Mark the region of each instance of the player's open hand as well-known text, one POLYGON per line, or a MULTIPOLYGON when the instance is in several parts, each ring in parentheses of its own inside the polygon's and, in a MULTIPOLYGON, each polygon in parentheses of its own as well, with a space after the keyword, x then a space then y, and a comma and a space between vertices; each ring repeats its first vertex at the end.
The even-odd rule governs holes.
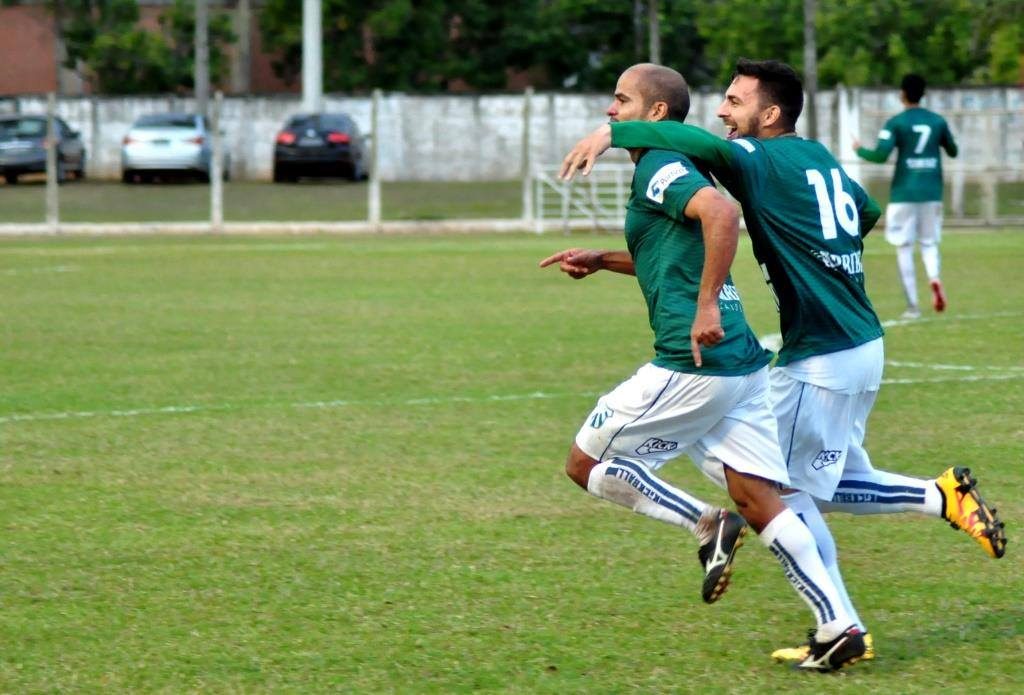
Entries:
POLYGON ((578 248, 570 248, 552 255, 540 261, 539 266, 543 268, 558 262, 560 270, 575 279, 581 279, 603 268, 602 261, 602 252, 594 250, 578 248))
POLYGON ((570 152, 564 158, 560 172, 560 178, 566 181, 570 181, 578 170, 584 175, 588 175, 595 164, 598 157, 611 146, 611 129, 609 124, 603 124, 589 135, 577 142, 570 152))
POLYGON ((711 347, 719 343, 726 336, 721 324, 721 316, 717 302, 699 307, 691 328, 691 350, 696 367, 702 367, 702 359, 700 350, 701 346, 711 347))

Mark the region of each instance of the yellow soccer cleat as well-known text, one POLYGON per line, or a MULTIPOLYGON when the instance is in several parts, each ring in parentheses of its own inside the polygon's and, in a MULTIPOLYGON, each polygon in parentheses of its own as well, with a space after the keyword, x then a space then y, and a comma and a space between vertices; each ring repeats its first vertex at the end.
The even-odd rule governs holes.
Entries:
MULTIPOLYGON (((777 662, 802 662, 809 656, 810 652, 809 644, 804 644, 796 647, 782 648, 772 651, 771 658, 777 662)), ((873 646, 873 639, 869 632, 864 634, 865 651, 859 660, 871 660, 875 658, 875 652, 873 646)))
POLYGON ((970 469, 965 467, 951 467, 934 480, 943 498, 943 516, 953 528, 962 530, 976 540, 991 557, 1000 558, 1004 555, 1007 541, 1003 522, 998 519, 995 508, 989 508, 976 489, 977 481, 971 474, 970 469))

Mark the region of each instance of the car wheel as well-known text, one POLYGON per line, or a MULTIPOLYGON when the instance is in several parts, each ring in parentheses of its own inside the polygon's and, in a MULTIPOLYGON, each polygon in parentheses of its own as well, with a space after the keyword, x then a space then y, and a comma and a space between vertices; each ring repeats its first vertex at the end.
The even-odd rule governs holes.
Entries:
POLYGON ((283 166, 275 166, 273 172, 273 181, 276 183, 280 183, 284 182, 289 183, 294 183, 298 178, 288 169, 283 166))
POLYGON ((127 169, 122 172, 122 183, 127 184, 133 184, 135 181, 135 176, 133 171, 127 169))
POLYGON ((62 160, 58 159, 56 163, 56 179, 58 184, 62 184, 66 182, 68 178, 68 172, 66 163, 62 160))
POLYGON ((4 175, 4 178, 7 184, 12 185, 17 184, 18 180, 18 174, 9 173, 4 175))

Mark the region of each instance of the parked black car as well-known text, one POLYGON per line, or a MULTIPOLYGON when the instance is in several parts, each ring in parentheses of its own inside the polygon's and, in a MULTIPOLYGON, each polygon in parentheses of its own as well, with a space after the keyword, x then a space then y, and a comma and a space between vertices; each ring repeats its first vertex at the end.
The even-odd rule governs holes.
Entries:
MULTIPOLYGON (((45 142, 47 134, 47 117, 43 115, 34 116, 18 115, 2 115, 0 119, 0 173, 8 184, 15 184, 21 174, 46 172, 46 155, 45 142)), ((57 147, 57 180, 62 183, 72 174, 80 180, 85 177, 85 149, 78 132, 72 129, 61 118, 55 117, 57 147)))
POLYGON ((351 116, 341 113, 295 115, 288 120, 276 137, 273 165, 273 181, 278 182, 293 182, 303 176, 343 176, 355 181, 365 179, 367 175, 367 164, 364 140, 351 116))

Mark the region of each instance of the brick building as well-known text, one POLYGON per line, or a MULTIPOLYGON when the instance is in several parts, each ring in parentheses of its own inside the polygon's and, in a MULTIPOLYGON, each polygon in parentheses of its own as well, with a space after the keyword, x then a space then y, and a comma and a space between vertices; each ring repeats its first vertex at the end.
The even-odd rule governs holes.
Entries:
MULTIPOLYGON (((47 0, 22 0, 18 5, 0 7, 0 95, 36 94, 54 91, 67 96, 90 94, 92 89, 85 74, 59 66, 58 54, 61 50, 55 30, 56 24, 47 0)), ((228 93, 293 93, 301 91, 301 82, 287 84, 275 75, 271 64, 272 58, 261 50, 261 38, 258 24, 259 0, 250 0, 251 12, 247 28, 250 41, 250 56, 248 74, 242 74, 244 65, 237 42, 227 50, 231 64, 230 79, 217 87, 228 93)), ((140 0, 140 25, 153 30, 159 30, 158 18, 174 0, 140 0)), ((234 31, 241 36, 244 28, 238 0, 209 0, 210 12, 226 12, 232 17, 234 31)))

